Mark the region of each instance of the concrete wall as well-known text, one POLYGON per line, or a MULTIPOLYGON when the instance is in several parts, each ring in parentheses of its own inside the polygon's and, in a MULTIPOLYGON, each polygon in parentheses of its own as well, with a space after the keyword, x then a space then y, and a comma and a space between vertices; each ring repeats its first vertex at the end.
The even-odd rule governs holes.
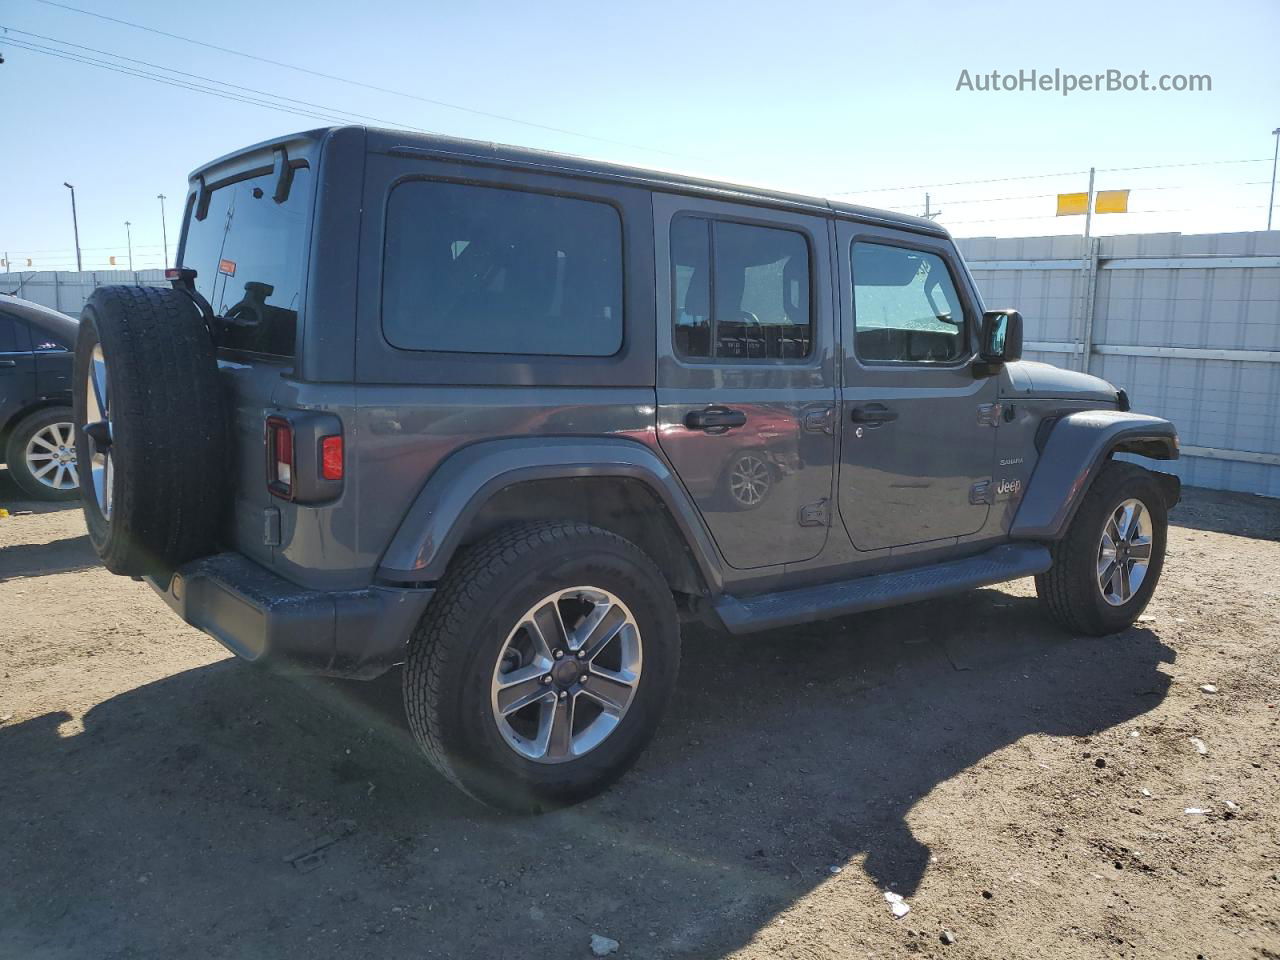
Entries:
POLYGON ((112 284, 133 284, 157 286, 168 286, 162 269, 133 271, 124 270, 104 271, 35 271, 0 273, 0 292, 17 296, 74 316, 78 315, 85 301, 97 286, 112 284))
POLYGON ((1027 358, 1088 371, 1127 389, 1136 409, 1170 418, 1179 427, 1184 457, 1173 469, 1189 484, 1280 497, 1280 231, 1192 236, 1157 234, 1096 238, 1086 247, 1081 237, 974 238, 957 241, 989 307, 1015 307, 1024 314, 1027 358))

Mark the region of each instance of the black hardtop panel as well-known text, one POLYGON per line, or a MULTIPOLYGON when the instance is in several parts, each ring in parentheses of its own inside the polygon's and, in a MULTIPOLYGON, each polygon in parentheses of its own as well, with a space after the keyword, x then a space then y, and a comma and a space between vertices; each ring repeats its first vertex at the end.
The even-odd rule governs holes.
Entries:
MULTIPOLYGON (((661 191, 691 194, 717 199, 826 214, 943 237, 950 236, 944 228, 924 218, 816 197, 589 159, 577 156, 481 141, 387 129, 366 128, 368 148, 372 153, 414 155, 496 166, 506 166, 576 177, 626 183, 661 191)), ((269 163, 273 149, 282 144, 287 148, 318 144, 340 127, 322 128, 269 140, 223 156, 193 171, 191 177, 203 176, 211 187, 215 181, 240 174, 242 170, 269 163)))
POLYGON ((315 153, 322 141, 330 134, 342 128, 332 126, 283 136, 260 142, 231 152, 204 164, 192 171, 188 181, 194 184, 201 176, 211 190, 224 181, 241 179, 253 171, 269 171, 273 165, 275 149, 283 145, 292 159, 305 158, 314 163, 315 153))

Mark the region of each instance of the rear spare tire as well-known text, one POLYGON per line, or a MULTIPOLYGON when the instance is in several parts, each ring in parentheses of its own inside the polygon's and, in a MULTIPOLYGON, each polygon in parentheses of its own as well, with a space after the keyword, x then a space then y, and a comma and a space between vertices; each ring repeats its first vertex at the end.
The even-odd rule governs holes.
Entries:
POLYGON ((97 288, 82 311, 74 368, 73 398, 82 503, 90 539, 106 568, 122 575, 164 574, 187 561, 214 552, 225 495, 228 450, 226 406, 219 379, 214 344, 192 300, 177 290, 119 285, 97 288))

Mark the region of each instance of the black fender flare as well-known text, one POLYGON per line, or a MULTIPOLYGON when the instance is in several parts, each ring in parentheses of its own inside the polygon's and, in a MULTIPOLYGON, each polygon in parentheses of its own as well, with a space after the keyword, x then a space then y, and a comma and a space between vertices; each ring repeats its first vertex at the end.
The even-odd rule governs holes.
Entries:
POLYGON ((432 583, 440 580, 473 519, 489 499, 512 485, 538 480, 598 477, 636 480, 646 485, 668 509, 708 588, 718 594, 724 585, 719 555, 707 527, 678 478, 662 458, 638 441, 610 438, 557 438, 535 437, 485 441, 468 446, 449 456, 430 476, 403 519, 379 565, 378 579, 390 583, 432 583))
MULTIPOLYGON (((1177 430, 1170 421, 1154 416, 1114 410, 1089 410, 1067 414, 1053 423, 1014 519, 1010 532, 1012 539, 1057 540, 1063 536, 1090 485, 1109 457, 1116 452, 1135 453, 1152 459, 1173 460, 1180 456, 1177 430)), ((1178 501, 1180 485, 1176 477, 1168 476, 1164 486, 1169 507, 1178 501)))

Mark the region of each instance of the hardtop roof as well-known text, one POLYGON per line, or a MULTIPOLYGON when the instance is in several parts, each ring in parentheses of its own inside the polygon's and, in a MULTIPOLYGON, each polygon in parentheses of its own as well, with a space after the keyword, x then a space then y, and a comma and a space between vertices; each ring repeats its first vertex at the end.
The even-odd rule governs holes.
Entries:
MULTIPOLYGON (((572 176, 627 182, 652 189, 697 194, 725 200, 802 209, 817 214, 831 214, 943 237, 950 236, 944 228, 930 220, 906 214, 813 196, 733 183, 671 172, 600 161, 573 155, 509 145, 400 130, 365 127, 368 147, 373 152, 430 156, 499 165, 509 165, 572 176)), ((318 142, 344 127, 332 126, 282 136, 229 153, 192 171, 192 180, 245 155, 266 152, 280 144, 309 140, 318 142)))

